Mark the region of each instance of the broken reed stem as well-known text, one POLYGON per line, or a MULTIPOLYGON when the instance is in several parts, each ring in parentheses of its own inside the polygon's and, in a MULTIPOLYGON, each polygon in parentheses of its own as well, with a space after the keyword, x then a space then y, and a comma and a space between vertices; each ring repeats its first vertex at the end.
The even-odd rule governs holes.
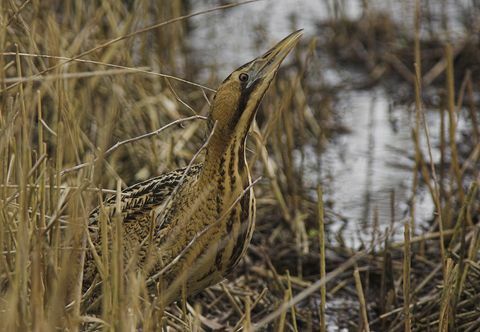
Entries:
POLYGON ((358 251, 355 255, 351 257, 334 270, 326 274, 325 278, 322 278, 303 290, 299 293, 294 296, 290 301, 282 303, 282 305, 274 311, 263 318, 253 326, 254 330, 258 330, 274 320, 281 315, 283 312, 288 310, 288 308, 302 301, 318 290, 322 286, 328 282, 340 276, 344 272, 348 269, 355 265, 360 259, 364 258, 368 254, 364 251, 358 251))
POLYGON ((268 154, 267 149, 264 143, 264 138, 258 133, 254 135, 257 145, 257 152, 260 156, 261 161, 264 166, 264 172, 269 180, 270 185, 273 193, 282 213, 283 218, 290 224, 292 220, 292 217, 288 207, 286 199, 283 194, 279 183, 279 179, 276 172, 277 172, 278 167, 275 162, 268 154))
POLYGON ((411 332, 410 302, 410 293, 411 295, 410 286, 410 279, 411 255, 410 232, 410 222, 406 221, 404 224, 404 249, 403 272, 403 284, 404 306, 404 332, 411 332))
MULTIPOLYGON (((421 16, 420 5, 419 0, 415 0, 415 5, 414 28, 414 60, 417 65, 415 67, 415 74, 417 77, 415 81, 422 79, 421 73, 422 71, 420 47, 420 38, 421 16)), ((411 208, 411 215, 412 231, 415 232, 415 228, 416 220, 415 216, 416 208, 416 191, 418 187, 418 179, 419 177, 417 168, 416 168, 413 175, 412 193, 411 208)), ((418 92, 415 93, 415 99, 417 110, 421 102, 420 97, 422 88, 421 84, 416 84, 416 91, 418 88, 418 92)), ((418 124, 416 122, 416 134, 419 135, 418 124)), ((418 114, 416 114, 416 119, 418 119, 418 114)), ((416 162, 416 167, 419 166, 416 162)), ((418 155, 416 159, 418 161, 418 155)))
POLYGON ((241 316, 243 313, 238 304, 228 289, 223 282, 219 284, 220 285, 222 289, 227 296, 228 299, 233 307, 237 313, 241 316))
MULTIPOLYGON (((452 301, 452 308, 455 322, 456 321, 457 305, 460 299, 464 286, 465 279, 468 266, 465 262, 468 254, 467 250, 466 237, 467 218, 468 210, 477 190, 477 182, 472 182, 463 205, 459 214, 455 228, 456 232, 459 227, 460 229, 460 250, 459 257, 458 270, 455 287, 454 294, 452 301)), ((454 241, 452 239, 451 243, 452 245, 454 241)))
MULTIPOLYGON (((419 180, 418 164, 416 162, 415 164, 412 179, 412 194, 410 202, 410 213, 411 227, 413 232, 415 232, 416 228, 416 210, 417 192, 419 180)), ((392 224, 392 230, 393 228, 393 222, 392 224)))
POLYGON ((358 267, 355 267, 354 274, 355 284, 360 305, 360 312, 363 326, 362 330, 366 332, 370 332, 367 310, 366 302, 364 294, 358 267))
POLYGON ((116 192, 117 191, 115 203, 114 227, 114 247, 112 253, 112 292, 113 326, 118 330, 124 330, 126 326, 121 322, 124 322, 123 311, 124 284, 123 251, 123 217, 121 213, 122 209, 121 204, 121 181, 117 180, 116 192))
POLYGON ((251 313, 250 298, 251 297, 247 296, 245 298, 245 319, 243 327, 244 331, 250 332, 252 329, 252 322, 251 313))
POLYGON ((440 303, 439 318, 439 322, 438 331, 443 332, 454 331, 454 329, 450 329, 451 325, 454 324, 452 317, 452 309, 451 302, 453 294, 454 282, 454 278, 458 276, 458 269, 454 266, 454 262, 451 258, 447 258, 445 265, 445 271, 444 280, 441 298, 440 303))
POLYGON ((466 90, 467 88, 468 104, 468 108, 472 124, 472 127, 475 140, 476 144, 480 144, 480 131, 475 104, 475 100, 471 75, 471 70, 467 70, 467 77, 468 75, 466 90))
MULTIPOLYGON (((259 294, 255 300, 250 306, 250 311, 248 311, 248 315, 249 315, 248 319, 250 320, 250 312, 257 306, 260 301, 264 298, 265 294, 267 294, 268 288, 264 288, 260 294, 259 294)), ((244 320, 245 320, 247 316, 247 312, 244 312, 240 318, 238 322, 231 331, 238 331, 242 324, 244 324, 244 320)), ((249 324, 251 327, 251 320, 249 324)))
POLYGON ((456 222, 455 227, 453 230, 453 235, 448 250, 450 251, 455 250, 454 247, 458 241, 456 241, 460 232, 460 242, 466 234, 466 222, 468 210, 477 191, 478 184, 474 181, 470 184, 467 194, 466 198, 462 205, 458 216, 456 222))
POLYGON ((446 181, 446 166, 445 168, 446 162, 446 142, 445 119, 445 110, 442 106, 439 111, 440 119, 439 137, 440 141, 439 151, 440 153, 439 168, 440 166, 439 173, 439 182, 440 192, 444 205, 442 208, 447 211, 449 210, 450 206, 449 194, 447 194, 446 185, 445 187, 446 181))
MULTIPOLYGON (((187 289, 186 282, 184 279, 181 286, 181 290, 180 307, 182 315, 182 320, 185 321, 187 320, 187 313, 188 315, 187 306, 187 289)), ((163 307, 165 303, 161 303, 162 308, 163 307)))
MULTIPOLYGON (((321 185, 318 185, 317 190, 317 202, 318 224, 319 230, 318 230, 320 257, 320 279, 324 278, 326 273, 326 267, 325 262, 326 258, 325 251, 325 237, 324 216, 323 191, 321 185)), ((320 291, 321 301, 319 310, 320 316, 320 332, 326 332, 326 317, 325 313, 326 305, 326 284, 324 284, 320 287, 320 291)))
MULTIPOLYGON (((445 263, 445 248, 443 232, 444 225, 443 224, 441 201, 440 196, 434 162, 433 160, 429 132, 422 106, 421 96, 422 94, 422 77, 420 36, 421 20, 420 1, 416 0, 415 15, 415 51, 415 61, 414 65, 415 69, 415 96, 416 118, 416 127, 417 135, 419 134, 418 129, 418 123, 420 116, 423 123, 425 135, 427 143, 428 152, 430 161, 431 171, 433 182, 433 192, 427 178, 426 180, 433 195, 433 199, 437 210, 439 228, 441 236, 440 241, 441 256, 443 266, 445 263)), ((416 138, 418 141, 418 136, 416 138)))
POLYGON ((420 120, 423 124, 427 145, 430 162, 431 172, 431 176, 433 183, 433 188, 431 188, 434 201, 438 216, 438 221, 440 233, 441 235, 440 244, 442 263, 445 264, 445 250, 444 237, 443 235, 444 229, 440 196, 434 162, 432 153, 432 149, 430 141, 430 137, 428 128, 423 110, 421 99, 421 75, 420 68, 417 64, 413 64, 415 65, 415 102, 417 118, 417 127, 420 120))
MULTIPOLYGON (((20 84, 19 92, 20 104, 21 133, 20 138, 17 142, 17 154, 21 157, 16 160, 18 164, 17 169, 20 171, 16 175, 19 179, 20 192, 19 199, 19 223, 16 230, 16 240, 17 256, 15 262, 15 272, 18 279, 14 286, 16 291, 16 296, 19 325, 20 330, 26 329, 26 321, 28 321, 27 288, 28 281, 27 276, 27 270, 29 251, 29 228, 28 199, 29 193, 27 188, 28 180, 28 170, 30 165, 28 151, 29 141, 28 128, 29 124, 25 102, 25 98, 23 84, 20 84)), ((18 55, 18 45, 15 44, 17 54, 16 58, 17 72, 20 77, 22 77, 22 71, 20 59, 18 55)))
MULTIPOLYGON (((279 318, 277 330, 279 332, 283 332, 285 329, 286 318, 287 310, 282 310, 279 318)), ((284 295, 284 299, 282 305, 283 305, 288 302, 289 302, 289 295, 287 291, 285 291, 284 295)))
MULTIPOLYGON (((296 312, 295 307, 293 304, 291 307, 292 324, 294 329, 294 332, 298 332, 298 329, 296 317, 296 312)), ((287 276, 288 290, 287 288, 288 294, 288 300, 291 300, 293 297, 293 293, 291 285, 291 280, 289 271, 287 270, 287 276)))
POLYGON ((458 159, 458 155, 456 143, 456 120, 457 116, 455 108, 454 73, 453 57, 451 45, 447 44, 445 48, 447 63, 447 78, 446 82, 447 86, 448 113, 449 121, 449 139, 451 154, 452 170, 456 180, 457 184, 457 188, 459 195, 460 204, 462 204, 464 199, 464 194, 462 182, 462 177, 461 173, 458 159))
POLYGON ((417 65, 421 73, 421 55, 420 50, 421 52, 420 43, 420 39, 421 17, 421 13, 420 0, 416 0, 415 3, 414 29, 414 54, 415 62, 417 65))
MULTIPOLYGON (((31 277, 32 281, 31 300, 33 308, 32 319, 33 320, 32 325, 33 330, 38 331, 42 330, 42 321, 45 313, 44 308, 45 293, 43 285, 44 283, 44 268, 45 264, 44 255, 42 255, 43 237, 43 233, 45 229, 46 221, 46 201, 45 190, 47 170, 46 158, 44 158, 41 163, 39 173, 39 187, 38 191, 39 211, 37 218, 35 233, 34 246, 32 256, 32 275, 31 277)), ((37 90, 37 117, 38 123, 37 125, 39 156, 45 155, 46 149, 46 144, 44 143, 43 126, 41 125, 42 113, 42 106, 40 92, 37 90)))
POLYGON ((201 305, 198 303, 196 303, 194 307, 194 319, 193 323, 192 332, 198 332, 202 331, 201 326, 201 305))

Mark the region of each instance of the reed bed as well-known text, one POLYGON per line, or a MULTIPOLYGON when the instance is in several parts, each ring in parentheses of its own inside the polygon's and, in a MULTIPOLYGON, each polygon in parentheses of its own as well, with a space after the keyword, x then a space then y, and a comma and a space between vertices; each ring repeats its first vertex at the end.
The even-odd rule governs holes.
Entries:
MULTIPOLYGON (((108 278, 102 289, 101 311, 91 312, 85 305, 93 294, 71 294, 71 285, 82 276, 76 265, 90 211, 102 200, 125 186, 189 164, 207 137, 205 119, 217 79, 206 82, 193 82, 195 69, 185 65, 187 57, 184 42, 192 15, 204 19, 217 10, 227 12, 232 5, 213 6, 202 12, 192 13, 185 1, 107 1, 81 2, 8 0, 0 3, 0 250, 0 329, 7 331, 95 330, 190 331, 226 330, 327 331, 334 325, 354 331, 414 331, 441 330, 478 331, 480 314, 476 301, 480 292, 479 175, 480 140, 478 120, 479 67, 478 42, 468 29, 464 39, 453 41, 420 37, 420 26, 429 20, 417 5, 409 34, 387 15, 368 8, 359 20, 347 20, 332 13, 332 20, 321 24, 335 32, 304 40, 267 95, 249 137, 249 161, 256 177, 257 227, 246 258, 224 282, 166 308, 158 307, 156 298, 147 290, 146 281, 131 274, 125 280, 120 263, 121 243, 116 243, 104 264, 108 278), (342 125, 335 121, 335 106, 338 89, 364 87, 393 81, 409 86, 414 121, 411 128, 415 151, 411 151, 413 188, 410 203, 413 212, 419 186, 426 187, 436 207, 429 229, 419 230, 412 213, 403 223, 405 241, 399 242, 373 228, 372 243, 360 249, 329 241, 329 224, 335 221, 335 213, 324 203, 321 184, 308 183, 304 169, 305 149, 312 146, 321 154, 330 137, 341 134, 342 125), (310 75, 318 65, 316 49, 327 49, 339 63, 364 68, 364 81, 331 86, 325 83, 312 85, 310 75), (442 95, 442 102, 434 106, 442 120, 442 128, 429 128, 424 118, 429 95, 442 95), (468 132, 458 134, 457 119, 460 115, 469 118, 468 132), (441 130, 439 146, 432 146, 430 130, 441 130), (440 162, 433 160, 432 149, 440 151, 440 162), (344 310, 334 309, 333 302, 344 303, 344 310)), ((115 220, 116 230, 121 232, 121 220, 115 220)))

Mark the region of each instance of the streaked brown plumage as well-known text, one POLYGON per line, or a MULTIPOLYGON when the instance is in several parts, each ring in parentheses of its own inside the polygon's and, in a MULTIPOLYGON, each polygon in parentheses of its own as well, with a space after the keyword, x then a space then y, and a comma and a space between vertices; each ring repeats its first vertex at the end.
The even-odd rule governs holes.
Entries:
MULTIPOLYGON (((209 125, 213 130, 206 147, 206 155, 203 163, 164 174, 132 186, 122 191, 120 204, 123 221, 123 255, 128 267, 137 269, 162 284, 164 304, 177 300, 181 290, 185 285, 187 294, 192 294, 220 281, 243 257, 252 235, 255 217, 255 203, 250 173, 245 158, 245 140, 259 104, 283 60, 300 38, 301 32, 297 31, 287 37, 263 55, 235 70, 220 86, 213 100, 209 117, 209 125)), ((90 235, 99 256, 102 251, 99 217, 102 209, 96 208, 90 215, 90 235)), ((96 280, 97 268, 92 251, 88 251, 85 259, 84 278, 84 290, 96 280)), ((108 217, 107 223, 113 223, 117 198, 112 197, 103 203, 108 217)))

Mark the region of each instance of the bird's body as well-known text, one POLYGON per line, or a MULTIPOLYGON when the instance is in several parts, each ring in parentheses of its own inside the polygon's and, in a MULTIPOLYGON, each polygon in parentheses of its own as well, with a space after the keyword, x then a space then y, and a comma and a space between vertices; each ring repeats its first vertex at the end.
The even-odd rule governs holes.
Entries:
POLYGON ((286 38, 264 55, 234 71, 219 88, 212 103, 209 119, 210 127, 214 129, 209 138, 204 163, 180 169, 134 185, 122 191, 121 198, 112 197, 91 213, 89 225, 91 238, 96 251, 87 252, 84 271, 84 290, 97 280, 98 260, 94 256, 102 254, 102 240, 107 239, 112 247, 113 235, 101 236, 103 210, 108 224, 112 226, 115 216, 122 219, 122 249, 126 273, 141 273, 161 286, 164 305, 177 299, 184 286, 187 294, 192 294, 218 282, 235 266, 244 255, 253 233, 255 217, 255 204, 251 177, 245 157, 245 140, 259 104, 282 61, 296 43, 301 33, 297 31, 286 38))
MULTIPOLYGON (((123 190, 120 202, 123 225, 123 254, 126 260, 132 259, 133 265, 154 277, 153 281, 159 281, 165 285, 164 303, 169 303, 178 298, 181 287, 185 286, 188 295, 218 282, 239 262, 250 241, 254 227, 255 209, 253 187, 245 191, 242 176, 234 177, 227 181, 220 175, 237 173, 228 170, 229 165, 226 161, 219 164, 219 169, 212 174, 204 171, 202 164, 176 170, 134 185, 123 190), (218 195, 218 190, 223 190, 224 195, 218 195), (233 198, 227 200, 222 197, 233 198)), ((97 253, 102 251, 99 228, 100 208, 96 208, 90 215, 90 228, 97 253)), ((87 256, 84 272, 84 280, 94 280, 97 270, 91 251, 87 256)), ((115 218, 117 202, 115 195, 105 202, 103 209, 107 212, 109 218, 115 218)))

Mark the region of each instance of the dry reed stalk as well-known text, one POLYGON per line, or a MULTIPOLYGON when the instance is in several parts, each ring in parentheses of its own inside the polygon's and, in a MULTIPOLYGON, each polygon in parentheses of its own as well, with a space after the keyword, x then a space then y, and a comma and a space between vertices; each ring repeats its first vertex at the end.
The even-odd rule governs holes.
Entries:
POLYGON ((450 331, 453 326, 454 322, 452 319, 453 317, 453 313, 451 305, 451 302, 455 284, 455 278, 457 277, 458 269, 454 267, 453 259, 448 258, 446 264, 445 272, 446 272, 442 293, 440 305, 439 318, 439 331, 444 332, 450 331))
MULTIPOLYGON (((255 309, 255 308, 262 299, 263 299, 267 292, 267 288, 264 288, 255 300, 250 307, 250 311, 248 313, 250 314, 251 311, 255 309)), ((233 331, 239 331, 242 325, 243 323, 244 325, 244 320, 247 319, 247 312, 244 312, 237 323, 232 330, 233 331)), ((248 319, 250 319, 250 323, 246 323, 249 324, 251 327, 251 319, 249 316, 248 319)))
MULTIPOLYGON (((279 318, 277 326, 277 330, 278 332, 282 332, 285 330, 286 320, 287 310, 282 310, 279 316, 279 318)), ((283 300, 282 304, 289 302, 289 295, 287 291, 285 291, 283 300)))
POLYGON ((478 145, 480 141, 480 131, 475 104, 474 99, 473 85, 471 76, 471 72, 470 69, 467 73, 467 86, 466 86, 468 98, 468 105, 469 105, 468 109, 469 113, 472 123, 473 132, 476 144, 478 145))
MULTIPOLYGON (((460 248, 459 253, 460 257, 458 265, 458 275, 456 279, 455 287, 453 295, 452 304, 452 309, 454 317, 454 321, 456 321, 457 307, 458 303, 463 292, 465 286, 465 282, 468 271, 468 265, 465 264, 465 259, 468 255, 466 245, 466 239, 467 233, 466 229, 467 225, 467 212, 471 205, 473 198, 476 194, 477 189, 477 185, 474 181, 470 186, 470 187, 465 200, 458 216, 457 222, 455 230, 458 235, 458 228, 460 228, 460 248)), ((454 241, 452 238, 452 244, 454 241)))
MULTIPOLYGON (((78 59, 95 52, 110 46, 116 43, 150 31, 156 29, 181 21, 197 16, 206 14, 212 12, 222 10, 258 1, 259 0, 247 0, 240 3, 230 4, 219 6, 209 9, 192 13, 164 21, 165 22, 160 22, 133 32, 127 33, 96 46, 73 57, 72 58, 45 69, 34 75, 34 77, 39 77, 44 74, 50 71, 55 70, 69 63, 74 60, 78 59)), ((4 89, 9 90, 17 86, 20 83, 14 83, 4 89)), ((0 92, 4 92, 1 89, 0 92)))
POLYGON ((201 307, 199 304, 195 304, 194 311, 194 319, 193 323, 192 332, 200 332, 201 330, 201 318, 200 320, 201 314, 201 307))
POLYGON ((251 331, 252 329, 251 309, 250 303, 250 299, 247 295, 247 297, 245 297, 245 318, 243 326, 243 329, 246 331, 251 331))
MULTIPOLYGON (((61 7, 46 11, 47 1, 0 2, 0 16, 8 24, 0 27, 0 85, 0 245, 0 287, 5 282, 13 287, 5 295, 1 293, 0 318, 6 329, 51 330, 65 326, 75 330, 78 317, 65 315, 76 310, 74 302, 65 307, 66 286, 71 274, 69 260, 74 251, 72 240, 93 206, 104 199, 102 194, 117 192, 103 189, 137 181, 190 162, 202 139, 202 123, 189 124, 185 130, 171 125, 167 137, 149 134, 167 123, 188 117, 192 111, 205 114, 208 108, 205 98, 209 88, 191 82, 180 92, 170 76, 159 73, 158 63, 175 63, 176 59, 160 54, 149 41, 158 37, 149 30, 139 33, 138 25, 154 23, 159 8, 141 3, 132 12, 126 5, 104 0, 95 5, 84 2, 68 2, 61 7), (91 51, 96 61, 77 57, 91 51), (76 172, 63 172, 82 163, 76 172), (122 144, 131 136, 135 144, 122 144), (49 54, 73 55, 55 58, 49 54), (125 45, 111 37, 123 38, 125 45), (106 153, 117 142, 121 145, 106 153), (168 80, 156 80, 164 75, 168 80)), ((302 74, 280 82, 271 93, 282 94, 281 105, 264 100, 265 110, 281 107, 283 111, 263 122, 259 142, 263 146, 270 135, 269 157, 263 147, 251 156, 249 165, 256 171, 263 168, 271 180, 270 184, 259 183, 259 210, 266 215, 276 206, 287 223, 277 223, 269 218, 260 218, 258 232, 245 270, 229 278, 227 289, 231 298, 217 286, 195 299, 202 305, 194 309, 184 300, 183 308, 171 307, 164 312, 160 302, 149 298, 145 278, 125 267, 129 282, 126 288, 118 260, 121 249, 120 241, 113 241, 115 250, 108 256, 96 256, 105 289, 102 299, 106 307, 100 317, 90 316, 81 308, 81 329, 119 329, 151 331, 161 329, 194 330, 235 326, 234 330, 269 328, 284 314, 284 330, 305 329, 316 325, 316 313, 303 307, 298 312, 294 306, 310 297, 326 296, 325 280, 335 280, 336 286, 329 294, 333 296, 352 289, 354 278, 342 278, 345 273, 325 274, 326 262, 320 246, 320 261, 311 247, 324 233, 314 216, 321 202, 310 197, 302 168, 304 145, 330 131, 314 107, 309 107, 311 97, 302 75, 307 66, 302 62, 302 74), (302 270, 311 257, 319 264, 320 276, 302 280, 302 270), (218 314, 225 304, 232 308, 228 318, 218 314), (276 241, 290 237, 290 241, 277 252, 276 241), (302 249, 285 255, 288 246, 302 249), (300 167, 290 159, 300 154, 300 167), (286 142, 287 150, 280 150, 277 142, 286 142), (285 275, 285 266, 298 274, 285 275), (282 260, 293 253, 292 263, 282 260), (265 315, 279 305, 273 316, 265 315)), ((458 168, 443 171, 452 140, 451 134, 440 142, 440 166, 421 154, 421 136, 422 113, 418 113, 414 136, 416 173, 413 180, 410 240, 386 245, 382 258, 373 251, 362 263, 372 268, 364 281, 365 302, 373 290, 365 280, 371 280, 382 268, 383 292, 402 292, 392 284, 395 277, 399 286, 406 245, 417 258, 411 266, 410 315, 413 320, 433 329, 439 325, 439 308, 442 312, 442 329, 458 319, 457 329, 475 331, 479 323, 468 323, 475 313, 467 308, 476 300, 474 286, 480 272, 477 256, 479 244, 478 231, 469 224, 476 221, 478 204, 469 191, 461 200, 459 181, 475 175, 480 154, 475 99, 477 91, 471 75, 467 73, 462 81, 453 114, 457 115, 464 101, 468 106, 472 137, 469 155, 465 160, 457 141, 458 168), (440 231, 415 235, 417 190, 422 187, 421 178, 425 181, 439 216, 440 231), (439 282, 443 266, 433 256, 432 244, 448 243, 452 257, 443 283, 439 282), (438 299, 437 283, 443 290, 443 299, 438 299), (446 229, 456 219, 455 229, 446 229), (439 173, 438 182, 434 173, 434 165, 439 173), (448 179, 455 185, 449 190, 448 179)), ((425 75, 421 75, 421 62, 427 68, 417 37, 414 52, 418 70, 415 77, 403 63, 404 59, 394 54, 379 58, 371 49, 373 33, 366 36, 365 59, 375 73, 383 74, 375 61, 383 61, 418 86, 421 76, 424 89, 446 69, 463 47, 463 42, 452 46, 452 59, 445 56, 425 75)), ((393 309, 397 303, 386 301, 382 315, 386 330, 403 330, 405 306, 393 309)), ((182 48, 183 27, 164 25, 170 29, 163 37, 172 42, 172 50, 182 48)), ((113 224, 105 226, 107 235, 116 239, 120 221, 115 219, 113 224)), ((331 245, 331 249, 345 257, 353 257, 354 251, 331 245)), ((181 13, 180 2, 174 1, 165 13, 181 13)), ((342 18, 345 4, 338 3, 332 11, 342 18)), ((395 221, 395 197, 391 197, 392 225, 395 221)), ((450 128, 442 116, 441 137, 450 128)), ((421 22, 417 11, 415 21, 417 33, 421 22)), ((371 329, 377 328, 379 320, 370 320, 371 329)), ((455 91, 448 86, 449 102, 455 91)), ((92 293, 86 292, 83 300, 91 300, 92 293)), ((373 20, 374 15, 367 10, 366 16, 373 20)), ((421 108, 421 91, 416 94, 421 108)), ((377 303, 365 303, 369 308, 377 303)))
MULTIPOLYGON (((322 187, 319 185, 317 188, 317 203, 318 225, 318 237, 320 252, 320 279, 324 278, 326 274, 326 266, 325 262, 326 258, 325 247, 325 224, 324 215, 323 194, 322 187)), ((319 309, 320 321, 320 332, 326 332, 326 318, 325 314, 326 304, 326 283, 320 287, 320 299, 321 301, 319 309)))
MULTIPOLYGON (((296 314, 296 310, 294 305, 292 305, 290 309, 291 312, 292 324, 294 332, 298 332, 297 319, 296 314)), ((288 300, 291 300, 293 297, 292 285, 291 283, 290 274, 288 270, 287 271, 287 276, 288 286, 287 290, 288 294, 288 300)))
POLYGON ((457 122, 457 113, 455 109, 455 97, 454 74, 453 56, 451 47, 448 43, 445 48, 447 63, 447 78, 446 82, 448 106, 449 132, 449 143, 451 155, 452 168, 452 172, 455 178, 460 200, 459 203, 462 204, 464 199, 464 194, 462 180, 458 158, 456 138, 457 122))
POLYGON ((358 261, 366 256, 365 252, 362 251, 357 253, 346 261, 333 271, 326 274, 325 278, 318 280, 314 283, 296 295, 289 301, 282 303, 279 308, 274 311, 263 318, 253 326, 253 330, 258 330, 269 323, 274 320, 288 310, 289 307, 298 303, 306 298, 315 292, 321 287, 328 282, 336 278, 345 271, 355 265, 358 261))
POLYGON ((230 303, 238 314, 241 316, 243 315, 243 311, 240 308, 236 300, 235 300, 230 292, 223 282, 220 285, 222 289, 225 293, 230 303))
POLYGON ((403 262, 403 286, 404 308, 404 332, 411 332, 411 316, 410 309, 411 301, 410 297, 411 293, 410 285, 411 257, 410 229, 410 223, 408 220, 404 225, 404 242, 405 244, 403 254, 404 257, 403 262))
POLYGON ((416 118, 416 128, 415 132, 417 133, 415 141, 416 142, 417 156, 419 151, 418 142, 418 133, 420 120, 422 122, 426 140, 430 162, 431 170, 431 174, 433 185, 430 184, 430 177, 429 177, 423 162, 422 163, 422 173, 429 188, 434 202, 438 217, 438 223, 441 236, 440 245, 442 261, 445 261, 445 248, 443 235, 444 229, 444 222, 442 216, 442 210, 440 198, 440 195, 437 184, 438 183, 433 158, 429 132, 422 106, 421 97, 421 82, 420 80, 421 76, 420 67, 415 63, 415 71, 416 75, 415 86, 415 96, 416 118))
POLYGON ((357 291, 357 295, 359 300, 360 311, 362 324, 362 331, 369 332, 370 328, 367 311, 367 307, 363 289, 358 267, 355 267, 353 274, 354 275, 356 291, 357 291))

